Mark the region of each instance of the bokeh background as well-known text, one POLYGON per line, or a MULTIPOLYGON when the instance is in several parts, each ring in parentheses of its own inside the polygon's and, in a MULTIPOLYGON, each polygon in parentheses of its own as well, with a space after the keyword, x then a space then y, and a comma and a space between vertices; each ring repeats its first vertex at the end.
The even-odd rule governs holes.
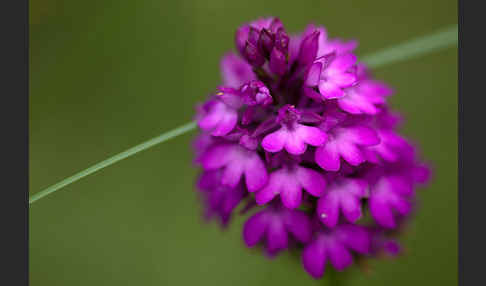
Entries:
MULTIPOLYGON (((220 83, 219 60, 223 53, 233 48, 233 32, 241 23, 269 15, 280 16, 289 32, 298 32, 309 22, 326 25, 331 35, 359 39, 358 55, 363 55, 417 36, 425 35, 457 22, 457 2, 448 0, 374 1, 259 1, 196 0, 164 1, 147 0, 127 1, 90 0, 79 1, 30 0, 30 190, 32 194, 97 162, 192 119, 195 103, 202 100, 220 83)), ((228 230, 222 232, 216 223, 206 224, 200 218, 201 209, 193 186, 197 171, 192 165, 191 133, 143 152, 86 178, 30 206, 30 281, 33 286, 50 285, 325 285, 325 281, 315 281, 308 276, 293 255, 284 253, 272 261, 244 247, 241 237, 242 218, 237 218, 228 230)), ((389 83, 398 91, 390 103, 407 117, 403 132, 421 145, 423 156, 434 165, 434 178, 429 187, 419 192, 420 210, 403 240, 407 252, 400 259, 372 261, 370 273, 362 273, 356 266, 347 272, 347 285, 457 285, 457 47, 452 47, 419 58, 379 68, 375 72, 376 77, 389 83)))

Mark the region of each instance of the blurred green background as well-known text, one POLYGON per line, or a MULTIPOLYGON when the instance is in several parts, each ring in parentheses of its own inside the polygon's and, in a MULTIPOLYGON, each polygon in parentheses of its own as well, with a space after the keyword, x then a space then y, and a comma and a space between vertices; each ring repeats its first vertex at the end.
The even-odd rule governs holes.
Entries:
MULTIPOLYGON (((289 32, 298 32, 309 22, 326 25, 331 35, 360 40, 359 56, 419 36, 424 35, 457 22, 457 2, 448 0, 378 1, 198 1, 194 0, 174 1, 94 1, 30 0, 30 77, 30 193, 34 193, 97 162, 192 119, 195 103, 204 99, 220 82, 219 61, 224 52, 233 48, 233 32, 241 23, 269 15, 280 16, 289 32)), ((155 147, 107 168, 33 204, 30 208, 30 282, 34 285, 325 285, 310 278, 293 255, 286 253, 272 260, 244 247, 241 237, 242 218, 237 218, 227 231, 221 231, 215 223, 205 224, 200 218, 201 209, 193 186, 197 170, 193 168, 190 144, 192 133, 155 147)), ((349 285, 457 285, 457 48, 452 47, 416 59, 383 67, 375 71, 376 77, 389 83, 398 92, 391 100, 392 106, 404 113, 407 119, 403 132, 421 145, 424 157, 434 165, 434 178, 429 187, 420 192, 420 211, 403 240, 407 253, 398 259, 371 262, 372 272, 366 274, 353 267, 349 272, 349 285)))

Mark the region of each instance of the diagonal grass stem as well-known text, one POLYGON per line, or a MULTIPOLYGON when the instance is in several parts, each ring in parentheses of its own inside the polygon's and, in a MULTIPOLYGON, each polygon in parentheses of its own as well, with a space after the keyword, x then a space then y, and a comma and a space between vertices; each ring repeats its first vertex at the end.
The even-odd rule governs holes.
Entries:
POLYGON ((394 63, 407 60, 451 46, 458 42, 458 25, 454 25, 440 30, 433 34, 422 36, 388 48, 383 49, 372 54, 364 57, 361 59, 371 68, 375 68, 394 63))

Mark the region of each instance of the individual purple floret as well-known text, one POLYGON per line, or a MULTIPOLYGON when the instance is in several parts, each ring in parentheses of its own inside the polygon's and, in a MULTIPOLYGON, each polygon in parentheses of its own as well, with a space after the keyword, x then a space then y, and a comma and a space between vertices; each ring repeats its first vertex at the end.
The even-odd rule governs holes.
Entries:
POLYGON ((321 146, 326 141, 327 137, 326 133, 316 127, 308 126, 298 123, 301 118, 301 113, 294 106, 286 105, 278 110, 277 122, 281 125, 280 129, 264 137, 261 144, 264 150, 271 152, 279 152, 284 148, 289 154, 300 155, 306 151, 307 145, 316 146, 321 146))
POLYGON ((350 53, 340 55, 334 52, 333 53, 323 56, 314 60, 314 62, 311 66, 305 79, 305 86, 310 87, 317 87, 320 94, 323 100, 328 99, 340 98, 345 95, 344 88, 350 87, 355 83, 357 78, 355 68, 352 68, 355 66, 357 58, 354 54, 350 53))
POLYGON ((210 171, 202 174, 197 185, 201 191, 206 207, 206 211, 205 215, 208 220, 216 216, 217 216, 224 226, 228 223, 233 210, 247 194, 243 186, 240 184, 234 187, 220 185, 221 171, 210 171))
POLYGON ((358 219, 362 217, 361 200, 366 197, 367 182, 363 180, 351 178, 338 178, 333 178, 333 184, 328 187, 326 194, 320 197, 317 203, 317 214, 323 224, 331 228, 337 225, 341 213, 349 223, 355 223, 358 219))
POLYGON ((366 67, 362 64, 358 64, 356 74, 358 81, 356 85, 344 89, 344 95, 336 101, 338 105, 342 110, 351 114, 368 114, 372 115, 377 114, 380 110, 380 105, 386 104, 386 97, 392 94, 394 92, 386 85, 378 81, 371 79, 366 70, 366 67))
POLYGON ((341 271, 350 266, 353 261, 352 253, 363 254, 367 254, 370 250, 371 242, 370 235, 364 227, 356 225, 346 224, 342 224, 337 226, 331 230, 325 228, 319 224, 315 224, 314 228, 318 229, 312 242, 306 245, 302 253, 302 262, 304 267, 309 274, 315 278, 320 278, 323 274, 328 261, 337 271, 341 271))
POLYGON ((375 130, 363 123, 356 123, 351 125, 346 125, 342 124, 334 126, 329 129, 326 123, 320 126, 325 132, 331 136, 326 143, 318 147, 315 153, 315 161, 321 168, 327 171, 339 171, 341 164, 341 158, 348 163, 356 167, 366 161, 366 154, 364 151, 366 147, 373 146, 380 143, 380 139, 375 130))
POLYGON ((270 174, 270 178, 266 186, 256 193, 255 199, 258 204, 265 204, 271 201, 275 196, 279 195, 284 206, 290 209, 294 209, 300 206, 302 199, 302 190, 304 189, 311 195, 317 197, 321 196, 324 192, 326 185, 325 177, 320 173, 318 171, 295 164, 289 163, 270 174))
POLYGON ((202 154, 201 163, 205 170, 215 170, 222 169, 222 175, 219 183, 233 188, 239 183, 242 176, 244 175, 247 188, 250 192, 255 191, 261 188, 267 183, 268 177, 266 168, 263 161, 255 151, 249 150, 237 144, 225 143, 219 143, 209 147, 203 156, 202 154))
POLYGON ((247 23, 238 29, 235 36, 236 53, 228 52, 221 60, 222 83, 212 91, 206 101, 197 106, 196 120, 201 131, 193 143, 195 154, 194 163, 203 169, 197 184, 206 219, 216 218, 226 227, 235 214, 250 214, 243 227, 243 240, 248 247, 262 246, 265 254, 272 257, 287 249, 300 251, 303 268, 313 277, 317 279, 323 276, 327 266, 342 272, 355 261, 380 257, 385 253, 394 258, 403 249, 396 237, 416 208, 416 189, 429 180, 430 172, 427 166, 419 160, 417 148, 397 131, 403 119, 387 106, 387 98, 395 92, 386 84, 374 78, 364 63, 360 62, 354 53, 358 41, 330 37, 325 27, 310 25, 300 34, 288 35, 281 21, 272 16, 247 23))
POLYGON ((290 238, 302 243, 310 242, 312 232, 310 220, 305 212, 298 210, 291 210, 286 208, 279 203, 273 203, 266 208, 252 215, 246 222, 243 228, 243 237, 245 242, 248 247, 253 247, 258 243, 263 241, 267 252, 271 256, 288 247, 290 238))

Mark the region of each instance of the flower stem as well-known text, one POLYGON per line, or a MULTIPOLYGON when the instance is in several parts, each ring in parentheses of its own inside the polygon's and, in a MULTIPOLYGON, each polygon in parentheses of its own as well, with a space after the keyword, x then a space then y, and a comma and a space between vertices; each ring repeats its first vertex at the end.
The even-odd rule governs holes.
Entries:
POLYGON ((158 136, 133 147, 127 150, 117 154, 88 168, 53 185, 35 194, 29 198, 29 205, 44 197, 56 191, 89 175, 128 157, 136 154, 151 147, 169 140, 192 130, 196 128, 196 122, 192 121, 158 136))
MULTIPOLYGON (((385 49, 364 57, 363 61, 373 68, 380 67, 392 63, 401 61, 442 49, 457 43, 458 26, 454 25, 430 35, 423 36, 389 48, 385 49)), ((53 185, 41 191, 36 193, 29 198, 29 205, 44 197, 95 172, 126 158, 136 154, 151 147, 169 140, 186 133, 196 128, 196 122, 192 121, 133 147, 96 164, 53 185)))

